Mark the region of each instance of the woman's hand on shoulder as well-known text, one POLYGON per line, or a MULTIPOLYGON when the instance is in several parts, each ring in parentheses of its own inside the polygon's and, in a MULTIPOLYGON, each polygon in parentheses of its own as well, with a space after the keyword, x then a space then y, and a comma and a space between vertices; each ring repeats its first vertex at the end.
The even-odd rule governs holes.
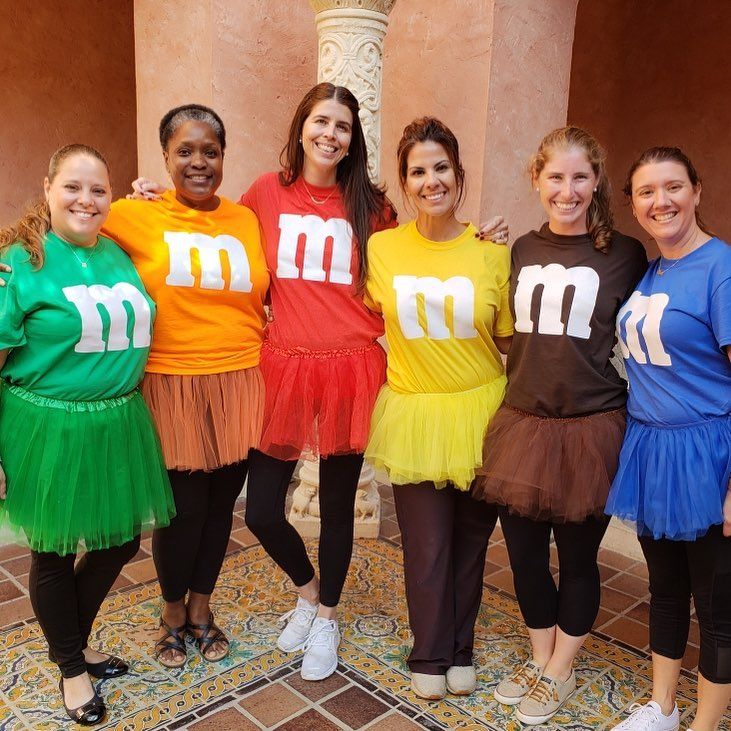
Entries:
POLYGON ((3 468, 0 462, 0 500, 5 500, 7 495, 7 487, 6 476, 3 468))
MULTIPOLYGON (((12 268, 8 265, 0 262, 0 273, 8 273, 12 272, 12 268)), ((6 286, 6 278, 0 276, 0 287, 6 286)))
POLYGON ((475 236, 482 241, 491 241, 498 244, 507 244, 509 239, 509 226, 502 216, 495 216, 480 225, 479 229, 475 236))
POLYGON ((160 200, 162 195, 167 189, 161 184, 143 177, 140 177, 132 182, 132 186, 133 192, 126 195, 126 199, 151 200, 160 200))

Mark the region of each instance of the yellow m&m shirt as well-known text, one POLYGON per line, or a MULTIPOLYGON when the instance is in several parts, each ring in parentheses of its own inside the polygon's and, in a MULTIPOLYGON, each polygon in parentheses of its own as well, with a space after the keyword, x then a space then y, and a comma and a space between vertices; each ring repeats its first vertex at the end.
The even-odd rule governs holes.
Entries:
POLYGON ((366 303, 384 316, 388 349, 388 385, 394 391, 401 393, 452 393, 466 391, 487 384, 505 373, 501 357, 493 338, 513 335, 513 323, 508 303, 510 256, 509 248, 475 238, 476 228, 471 224, 455 239, 444 242, 433 242, 423 237, 413 222, 374 234, 368 244, 368 274, 366 303))

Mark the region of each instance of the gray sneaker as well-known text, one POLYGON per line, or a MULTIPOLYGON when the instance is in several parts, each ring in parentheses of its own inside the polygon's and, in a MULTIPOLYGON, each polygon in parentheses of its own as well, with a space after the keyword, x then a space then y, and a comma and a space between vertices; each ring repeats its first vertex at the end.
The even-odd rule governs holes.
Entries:
POLYGON ((523 723, 527 725, 536 725, 544 723, 553 716, 576 689, 576 682, 575 673, 572 669, 571 675, 565 682, 542 675, 530 691, 520 703, 516 712, 516 717, 523 723))
POLYGON ((543 669, 531 660, 528 660, 509 675, 501 680, 494 692, 494 698, 500 703, 508 705, 516 705, 526 696, 541 676, 543 669))

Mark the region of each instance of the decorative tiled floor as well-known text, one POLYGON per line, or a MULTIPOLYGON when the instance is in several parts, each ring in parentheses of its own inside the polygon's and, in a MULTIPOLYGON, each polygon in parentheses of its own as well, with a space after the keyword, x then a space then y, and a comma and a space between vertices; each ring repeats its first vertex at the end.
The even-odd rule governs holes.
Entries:
MULTIPOLYGON (((428 703, 410 693, 404 660, 409 647, 397 529, 389 490, 384 488, 382 539, 358 542, 343 600, 341 662, 336 675, 320 683, 305 683, 298 675, 299 655, 285 655, 274 648, 279 615, 290 608, 293 600, 284 576, 272 564, 244 526, 239 510, 215 601, 218 619, 233 638, 231 655, 222 663, 206 663, 190 645, 188 666, 177 672, 161 667, 150 655, 155 619, 159 610, 158 593, 147 540, 136 560, 127 566, 94 629, 100 645, 132 662, 133 674, 99 684, 111 712, 104 728, 131 731, 138 729, 252 730, 274 728, 289 731, 327 731, 331 729, 372 729, 380 731, 453 728, 516 731, 521 728, 508 707, 495 704, 490 693, 506 669, 523 658, 528 650, 514 599, 505 548, 498 530, 489 551, 484 599, 477 625, 476 656, 481 685, 471 697, 428 703)), ((541 729, 610 729, 630 703, 645 697, 650 686, 646 653, 647 583, 640 564, 605 550, 601 555, 604 593, 598 630, 587 643, 577 663, 579 689, 564 711, 541 729)), ((38 731, 72 727, 63 714, 56 684, 57 670, 45 659, 46 647, 27 599, 28 556, 21 548, 0 548, 0 689, 0 730, 33 729, 38 731)), ((681 681, 681 709, 686 715, 693 704, 693 675, 687 671, 681 681)), ((692 647, 685 665, 694 666, 697 653, 692 647)))

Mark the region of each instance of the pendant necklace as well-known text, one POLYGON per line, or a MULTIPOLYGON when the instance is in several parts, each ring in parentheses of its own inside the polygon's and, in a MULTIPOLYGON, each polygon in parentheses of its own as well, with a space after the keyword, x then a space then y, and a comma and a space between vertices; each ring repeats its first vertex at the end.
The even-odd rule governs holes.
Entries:
POLYGON ((94 245, 90 254, 84 260, 79 256, 76 249, 80 247, 70 244, 64 240, 64 242, 68 247, 81 266, 83 268, 87 268, 88 264, 91 259, 96 253, 99 247, 99 241, 94 245))
POLYGON ((683 258, 676 259, 672 265, 662 268, 663 257, 661 255, 660 259, 660 263, 658 264, 658 268, 657 272, 659 276, 663 276, 667 272, 676 266, 683 258))

